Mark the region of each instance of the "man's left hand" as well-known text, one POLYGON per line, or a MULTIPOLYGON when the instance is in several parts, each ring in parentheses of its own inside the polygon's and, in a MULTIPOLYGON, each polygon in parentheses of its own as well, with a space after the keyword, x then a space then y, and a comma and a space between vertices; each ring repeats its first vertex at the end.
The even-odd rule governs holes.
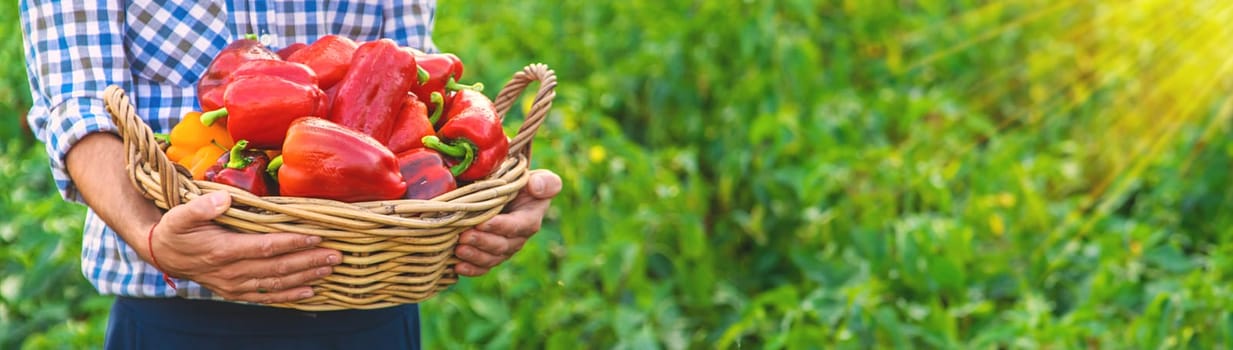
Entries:
POLYGON ((463 261, 456 265, 455 271, 461 275, 474 277, 485 274, 492 268, 507 260, 520 250, 528 239, 540 230, 542 221, 551 201, 561 190, 562 182, 558 175, 548 170, 533 170, 527 184, 523 189, 510 203, 504 212, 483 223, 461 234, 460 243, 454 253, 463 261))

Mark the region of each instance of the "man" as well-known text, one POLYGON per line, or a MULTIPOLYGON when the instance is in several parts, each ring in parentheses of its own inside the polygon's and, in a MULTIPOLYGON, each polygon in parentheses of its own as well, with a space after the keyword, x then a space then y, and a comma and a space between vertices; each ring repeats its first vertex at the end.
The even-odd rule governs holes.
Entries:
MULTIPOLYGON (((254 32, 273 50, 295 42, 310 42, 326 34, 342 34, 358 41, 385 38, 428 52, 438 51, 430 38, 436 1, 360 0, 347 1, 241 0, 187 1, 166 0, 90 1, 21 0, 22 22, 33 105, 28 117, 33 131, 46 145, 56 183, 65 199, 89 205, 83 242, 83 273, 101 294, 117 295, 107 333, 106 348, 419 348, 419 311, 415 304, 383 309, 310 313, 223 301, 274 303, 303 299, 313 294, 308 284, 329 274, 341 259, 338 251, 315 247, 319 238, 289 233, 254 235, 236 233, 210 223, 231 204, 228 194, 215 192, 161 214, 127 179, 124 168, 124 149, 100 95, 107 86, 117 84, 139 102, 137 111, 156 132, 167 132, 184 112, 198 109, 194 86, 214 55, 233 39, 254 32), (162 280, 163 272, 174 277, 175 288, 162 280), (162 272, 151 264, 155 257, 162 272)), ((539 228, 545 211, 562 186, 559 177, 548 171, 534 171, 526 189, 501 214, 462 235, 456 253, 462 261, 455 270, 464 276, 480 276, 515 253, 539 228)))

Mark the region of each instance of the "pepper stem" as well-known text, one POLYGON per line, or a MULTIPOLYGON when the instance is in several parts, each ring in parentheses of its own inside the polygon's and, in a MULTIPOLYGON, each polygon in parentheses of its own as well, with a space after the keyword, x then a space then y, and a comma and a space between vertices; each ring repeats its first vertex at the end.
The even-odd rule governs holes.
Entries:
POLYGON ((217 119, 228 116, 228 112, 226 108, 222 108, 212 111, 206 112, 200 115, 200 120, 203 125, 207 126, 211 126, 217 119))
POLYGON ((230 151, 229 160, 225 167, 233 169, 242 169, 253 162, 242 154, 249 144, 247 140, 239 140, 230 151))
POLYGON ((426 148, 432 149, 453 158, 462 158, 462 161, 450 168, 452 174, 456 177, 468 170, 475 160, 476 146, 471 142, 464 140, 455 144, 449 144, 442 141, 436 136, 430 135, 422 138, 422 142, 426 148))
POLYGON ((430 77, 430 75, 428 71, 422 67, 417 64, 416 66, 417 68, 418 81, 420 85, 422 85, 426 83, 430 77))
POLYGON ((480 81, 470 85, 462 84, 458 82, 451 76, 446 85, 446 89, 450 91, 456 91, 465 89, 474 91, 479 92, 483 92, 484 86, 480 81))
POLYGON ((154 138, 159 141, 165 142, 170 144, 170 136, 169 134, 161 133, 154 133, 154 138))
POLYGON ((277 180, 277 175, 279 170, 284 163, 282 154, 271 160, 268 165, 266 170, 269 175, 277 180))
POLYGON ((431 124, 436 125, 442 114, 442 110, 444 109, 444 97, 440 92, 434 91, 430 96, 430 100, 433 104, 433 112, 429 119, 431 124))
POLYGON ((253 33, 249 33, 245 35, 244 38, 250 40, 258 40, 259 36, 257 34, 253 33))
POLYGON ((215 139, 211 139, 210 143, 215 147, 216 147, 225 152, 229 151, 229 149, 221 144, 216 140, 215 139))

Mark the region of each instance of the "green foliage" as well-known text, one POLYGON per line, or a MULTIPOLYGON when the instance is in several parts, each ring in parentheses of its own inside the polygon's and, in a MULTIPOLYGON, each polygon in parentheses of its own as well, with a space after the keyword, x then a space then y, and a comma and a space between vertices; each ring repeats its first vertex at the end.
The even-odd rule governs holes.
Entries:
MULTIPOLYGON (((1201 10, 1160 1, 1089 3, 1038 1, 634 1, 610 2, 441 2, 434 37, 439 46, 468 62, 466 81, 484 82, 491 96, 521 66, 542 61, 555 69, 560 80, 556 104, 534 143, 535 166, 555 170, 566 182, 540 233, 513 259, 483 278, 470 278, 423 305, 425 344, 430 348, 820 348, 1228 348, 1233 342, 1229 277, 1233 266, 1231 164, 1227 96, 1232 85, 1222 63, 1204 60, 1233 53, 1216 45, 1231 34, 1204 26, 1204 18, 1230 13, 1228 4, 1201 10)), ((0 186, 19 189, 0 200, 1 233, 0 334, 0 347, 99 344, 108 306, 77 274, 81 208, 59 201, 38 144, 10 141, 0 161, 0 186)), ((0 136, 18 135, 14 114, 29 103, 21 97, 7 98, 0 85, 0 136)), ((0 78, 20 91, 25 88, 12 66, 0 78)), ((507 125, 513 133, 521 115, 511 115, 507 125)), ((2 56, 20 49, 5 41, 2 56)))
POLYGON ((22 37, 18 17, 18 2, 9 2, 0 5, 0 62, 9 62, 5 64, 0 64, 0 140, 8 140, 20 138, 31 141, 27 134, 23 133, 25 112, 30 104, 30 97, 25 66, 19 62, 24 62, 24 54, 22 50, 22 37))
POLYGON ((22 39, 17 19, 17 2, 0 4, 0 60, 11 63, 0 65, 0 188, 6 189, 0 192, 0 348, 11 349, 22 347, 37 349, 98 347, 101 343, 111 298, 100 296, 81 274, 81 236, 85 207, 63 201, 56 189, 42 144, 37 144, 25 129, 23 120, 30 103, 22 50, 22 39))
POLYGON ((546 61, 562 76, 555 115, 536 145, 539 166, 560 171, 567 184, 545 232, 493 277, 469 281, 424 308, 448 322, 430 322, 429 341, 443 347, 465 344, 570 347, 577 338, 606 347, 788 347, 933 347, 1228 346, 1228 332, 1198 332, 1228 328, 1225 291, 1210 287, 1223 276, 1210 264, 1225 260, 1228 192, 1226 140, 1201 134, 1203 126, 1220 126, 1214 107, 1190 121, 1159 158, 1149 158, 1143 170, 1114 178, 1126 186, 1102 199, 1088 196, 1124 153, 1087 140, 1090 133, 1119 122, 1105 113, 1124 81, 1112 81, 1082 96, 1021 93, 1085 88, 1067 59, 1077 56, 1070 29, 1085 24, 1097 5, 1061 6, 1029 1, 977 5, 966 2, 925 2, 906 6, 890 1, 829 3, 805 1, 713 2, 628 1, 602 4, 521 2, 481 6, 444 2, 435 35, 439 46, 475 63, 478 80, 493 81, 529 62, 546 61), (501 317, 487 317, 495 302, 501 317))
POLYGON ((45 152, 42 147, 22 145, 22 140, 10 139, 0 149, 0 187, 14 190, 0 193, 0 213, 4 213, 4 219, 0 221, 0 324, 0 348, 14 348, 25 340, 36 348, 59 347, 72 344, 76 347, 89 347, 100 342, 111 298, 99 296, 80 274, 81 236, 84 207, 67 203, 61 199, 52 180, 45 152), (41 334, 29 339, 32 334, 41 334))

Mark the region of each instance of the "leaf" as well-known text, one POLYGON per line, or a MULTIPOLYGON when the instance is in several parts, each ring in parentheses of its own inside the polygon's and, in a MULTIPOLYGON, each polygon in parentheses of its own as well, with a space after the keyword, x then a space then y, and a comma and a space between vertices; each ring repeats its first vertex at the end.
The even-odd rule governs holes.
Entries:
POLYGON ((1151 248, 1145 253, 1145 257, 1149 263, 1166 271, 1172 273, 1184 273, 1190 271, 1194 265, 1189 258, 1182 253, 1175 245, 1162 245, 1151 248))
POLYGON ((470 308, 479 316, 485 319, 492 324, 502 324, 509 320, 509 314, 504 304, 491 297, 481 296, 477 296, 470 299, 470 308))

